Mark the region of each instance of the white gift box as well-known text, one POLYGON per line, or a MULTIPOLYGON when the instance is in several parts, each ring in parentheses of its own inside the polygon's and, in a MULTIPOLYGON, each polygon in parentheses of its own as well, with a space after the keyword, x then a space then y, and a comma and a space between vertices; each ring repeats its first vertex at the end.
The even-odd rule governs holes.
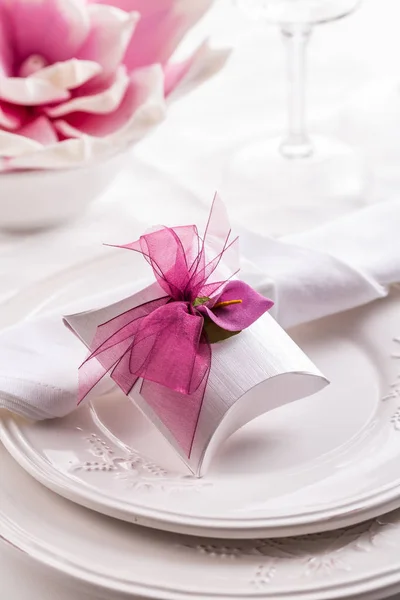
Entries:
MULTIPOLYGON (((247 329, 235 336, 212 345, 212 355, 211 368, 190 454, 186 455, 170 431, 140 393, 141 380, 135 384, 128 396, 170 443, 193 474, 199 477, 203 476, 222 443, 238 429, 253 419, 271 410, 316 393, 330 383, 312 362, 267 312, 247 329)), ((66 316, 64 321, 89 349, 98 326, 126 311, 163 295, 161 288, 155 283, 139 293, 101 309, 66 316)), ((178 405, 173 418, 182 419, 178 405)))

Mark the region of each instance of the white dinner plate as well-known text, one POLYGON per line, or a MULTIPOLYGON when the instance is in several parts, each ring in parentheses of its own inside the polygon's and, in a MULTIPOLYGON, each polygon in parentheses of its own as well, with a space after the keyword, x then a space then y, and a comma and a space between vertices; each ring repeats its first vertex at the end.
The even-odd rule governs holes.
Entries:
MULTIPOLYGON (((357 523, 400 506, 400 376, 400 293, 394 290, 390 298, 359 309, 298 328, 292 332, 295 339, 333 383, 330 387, 312 397, 270 412, 245 426, 227 441, 205 478, 197 479, 187 474, 165 440, 121 393, 94 401, 92 406, 82 407, 66 418, 34 423, 6 416, 1 420, 0 435, 6 447, 26 470, 46 486, 73 501, 113 517, 165 530, 198 535, 232 538, 274 537, 322 531, 357 523)), ((4 324, 30 314, 56 308, 103 287, 106 273, 109 287, 132 278, 132 260, 121 261, 121 253, 104 260, 96 261, 35 286, 2 306, 0 321, 4 324)))
POLYGON ((111 600, 128 600, 150 598, 160 600, 229 600, 248 599, 327 600, 349 599, 376 600, 400 591, 400 511, 340 531, 276 540, 219 540, 177 535, 139 527, 89 511, 50 492, 23 471, 0 444, 0 536, 31 557, 73 579, 77 593, 72 597, 86 597, 111 600))

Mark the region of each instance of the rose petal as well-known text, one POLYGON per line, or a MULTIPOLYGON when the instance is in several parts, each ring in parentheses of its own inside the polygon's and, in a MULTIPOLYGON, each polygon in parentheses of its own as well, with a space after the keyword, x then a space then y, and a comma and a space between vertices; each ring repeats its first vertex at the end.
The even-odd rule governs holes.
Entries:
POLYGON ((206 40, 186 61, 178 63, 170 63, 165 66, 165 95, 170 96, 173 92, 173 99, 190 91, 220 71, 224 66, 231 53, 230 49, 212 49, 206 40))
POLYGON ((2 128, 14 131, 20 128, 26 117, 26 112, 25 108, 16 106, 6 103, 0 101, 0 128, 2 128))
POLYGON ((15 157, 23 155, 27 153, 33 152, 42 148, 41 144, 34 141, 27 137, 2 130, 0 130, 0 156, 5 157, 15 157))
POLYGON ((191 68, 193 61, 194 57, 192 56, 188 59, 180 63, 171 64, 167 64, 165 68, 165 85, 164 92, 166 97, 175 89, 191 68))
POLYGON ((89 6, 89 11, 91 23, 91 30, 84 44, 77 54, 77 58, 91 60, 100 64, 105 75, 112 73, 122 61, 136 25, 139 19, 139 14, 132 12, 125 12, 110 6, 102 6, 94 4, 89 6))
POLYGON ((96 94, 76 97, 65 103, 45 110, 46 114, 52 118, 57 118, 71 113, 78 112, 97 114, 107 114, 115 111, 121 103, 124 97, 129 84, 129 78, 124 67, 120 67, 117 72, 114 83, 107 89, 103 92, 96 94))
POLYGON ((128 143, 133 143, 142 137, 163 117, 165 110, 163 91, 163 71, 158 65, 139 70, 132 74, 126 96, 117 111, 108 115, 92 115, 85 113, 73 113, 66 118, 74 120, 78 117, 84 117, 81 130, 74 128, 65 121, 56 121, 52 124, 61 132, 59 125, 63 124, 71 129, 71 135, 80 137, 65 140, 49 146, 42 146, 25 137, 3 132, 8 136, 6 140, 0 136, 0 148, 7 147, 7 152, 13 148, 9 137, 13 138, 15 147, 20 142, 19 151, 9 155, 14 158, 0 161, 0 170, 45 169, 71 168, 90 161, 104 159, 124 150, 128 143))
POLYGON ((127 11, 138 11, 141 17, 128 48, 125 58, 125 63, 130 71, 136 68, 158 63, 165 64, 168 60, 186 33, 204 14, 211 5, 213 0, 99 0, 103 4, 111 4, 127 11))
POLYGON ((4 7, 0 5, 0 77, 5 76, 11 75, 12 63, 12 49, 10 25, 9 20, 4 7))
POLYGON ((162 119, 165 113, 165 108, 163 92, 163 76, 161 68, 156 66, 138 70, 131 74, 128 87, 121 103, 115 111, 106 115, 98 115, 83 113, 75 113, 68 115, 65 120, 58 120, 54 122, 54 126, 59 132, 68 137, 79 137, 86 135, 99 137, 108 136, 109 142, 120 146, 139 139, 152 127, 162 119))
POLYGON ((50 120, 43 115, 31 121, 17 132, 18 134, 29 138, 39 143, 44 146, 54 144, 58 142, 58 137, 54 128, 50 120))
POLYGON ((68 99, 70 96, 69 92, 61 89, 55 86, 50 82, 33 77, 25 78, 11 77, 9 78, 0 78, 0 99, 4 100, 8 102, 23 106, 35 106, 68 99))
MULTIPOLYGON (((27 148, 17 156, 7 161, 7 166, 8 170, 33 169, 51 169, 68 168, 81 166, 91 160, 97 160, 111 156, 111 148, 102 140, 83 138, 79 139, 71 139, 60 142, 53 145, 43 147, 38 144, 31 147, 31 151, 27 148)), ((33 144, 35 143, 21 136, 15 136, 28 141, 33 144)), ((0 133, 0 146, 1 144, 1 131, 0 133)))
POLYGON ((199 312, 207 316, 222 329, 229 331, 240 331, 248 327, 253 323, 273 306, 273 302, 259 294, 259 293, 244 282, 235 280, 227 283, 220 297, 216 300, 215 304, 233 300, 241 300, 241 303, 228 305, 210 309, 205 305, 198 307, 199 312))
POLYGON ((49 63, 70 59, 74 56, 83 43, 89 32, 89 17, 86 4, 80 0, 9 0, 4 6, 11 23, 16 59, 21 62, 25 60, 32 54, 44 56, 49 63))
POLYGON ((102 69, 100 65, 93 61, 72 59, 70 60, 56 63, 35 72, 31 77, 38 78, 49 82, 58 88, 70 90, 78 87, 85 83, 100 73, 102 69))
MULTIPOLYGON (((100 4, 116 7, 126 12, 135 11, 139 12, 142 17, 147 17, 160 11, 167 12, 173 10, 175 4, 181 4, 182 0, 93 0, 97 4, 102 5, 100 4)), ((194 4, 197 0, 191 0, 194 4)))

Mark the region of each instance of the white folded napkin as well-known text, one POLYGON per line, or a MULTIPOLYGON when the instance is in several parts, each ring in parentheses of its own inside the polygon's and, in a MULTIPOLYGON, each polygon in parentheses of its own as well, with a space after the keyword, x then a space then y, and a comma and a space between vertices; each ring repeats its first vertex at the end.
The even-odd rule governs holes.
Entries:
POLYGON ((240 237, 242 255, 246 258, 245 272, 247 281, 265 295, 273 298, 276 302, 275 317, 283 327, 287 328, 325 316, 353 308, 387 295, 390 285, 400 282, 400 200, 370 206, 307 232, 288 236, 279 241, 244 232, 240 237))
MULTIPOLYGON (((276 240, 245 232, 241 232, 241 251, 244 258, 240 277, 275 301, 275 316, 282 326, 286 328, 361 305, 387 295, 390 285, 400 281, 400 202, 396 201, 372 206, 308 232, 276 240)), ((62 323, 60 314, 55 314, 32 321, 26 321, 3 332, 0 337, 0 407, 33 420, 63 416, 76 408, 78 366, 86 354, 85 348, 62 323)), ((105 305, 125 296, 124 289, 96 299, 96 306, 105 305)), ((105 379, 100 392, 108 391, 113 384, 105 379)), ((130 286, 125 295, 133 293, 130 286)))

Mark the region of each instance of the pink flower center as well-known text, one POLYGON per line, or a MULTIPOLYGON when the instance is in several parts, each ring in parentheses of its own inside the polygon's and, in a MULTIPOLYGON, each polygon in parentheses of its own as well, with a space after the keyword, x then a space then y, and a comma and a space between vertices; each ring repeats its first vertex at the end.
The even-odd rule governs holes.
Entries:
POLYGON ((33 54, 27 58, 21 65, 18 72, 18 77, 27 77, 35 73, 45 67, 49 64, 47 60, 42 56, 37 54, 33 54))

